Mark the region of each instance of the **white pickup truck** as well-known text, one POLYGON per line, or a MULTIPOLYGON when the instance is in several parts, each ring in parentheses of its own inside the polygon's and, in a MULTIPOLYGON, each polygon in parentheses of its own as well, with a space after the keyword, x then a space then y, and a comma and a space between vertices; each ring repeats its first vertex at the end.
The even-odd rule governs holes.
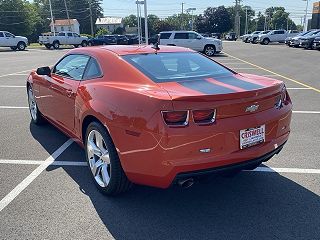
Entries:
POLYGON ((271 42, 275 42, 284 43, 286 39, 286 38, 291 37, 297 36, 299 33, 298 31, 294 30, 287 31, 283 30, 273 30, 266 34, 262 34, 258 36, 257 42, 261 43, 259 44, 267 45, 271 42))
POLYGON ((79 47, 80 45, 84 47, 88 46, 88 38, 86 37, 81 36, 78 34, 73 32, 69 32, 65 31, 67 32, 60 32, 57 34, 49 33, 51 34, 43 34, 39 37, 39 41, 40 45, 45 45, 46 48, 50 50, 52 46, 55 49, 59 49, 61 44, 62 45, 72 45, 75 47, 79 47))
POLYGON ((24 51, 28 44, 28 40, 26 37, 16 36, 9 32, 5 31, 0 31, 0 47, 9 47, 13 50, 14 50, 24 51))
POLYGON ((222 45, 222 41, 218 39, 206 37, 201 36, 200 34, 193 31, 167 31, 165 32, 161 32, 159 37, 160 41, 160 45, 164 45, 177 46, 184 47, 192 49, 196 51, 203 52, 208 56, 212 56, 217 53, 221 52, 223 48, 222 45))

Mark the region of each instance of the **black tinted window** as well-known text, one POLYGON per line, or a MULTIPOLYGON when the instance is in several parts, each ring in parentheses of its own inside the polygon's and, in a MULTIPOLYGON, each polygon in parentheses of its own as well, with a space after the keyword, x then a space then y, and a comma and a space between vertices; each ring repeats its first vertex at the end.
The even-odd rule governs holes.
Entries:
POLYGON ((200 79, 217 76, 231 75, 232 73, 228 70, 215 62, 197 53, 162 53, 160 54, 127 55, 122 57, 146 75, 156 82, 174 82, 185 81, 189 79, 200 79))
POLYGON ((0 37, 4 37, 4 35, 1 31, 0 33, 0 37))
POLYGON ((189 33, 188 36, 189 39, 197 39, 198 35, 194 33, 189 33))
POLYGON ((5 37, 14 37, 14 35, 8 32, 5 32, 5 37))
POLYGON ((161 33, 160 35, 160 39, 169 39, 171 35, 171 33, 161 33))
POLYGON ((68 37, 72 37, 72 33, 67 33, 68 37))
POLYGON ((93 58, 91 58, 88 64, 86 72, 83 78, 84 79, 89 79, 101 77, 102 75, 99 65, 95 59, 93 58))
POLYGON ((73 79, 77 80, 81 80, 83 76, 85 69, 90 58, 90 57, 83 55, 68 55, 59 62, 55 67, 53 73, 60 75, 64 77, 73 79))
POLYGON ((174 37, 174 39, 188 39, 188 33, 176 33, 174 37))

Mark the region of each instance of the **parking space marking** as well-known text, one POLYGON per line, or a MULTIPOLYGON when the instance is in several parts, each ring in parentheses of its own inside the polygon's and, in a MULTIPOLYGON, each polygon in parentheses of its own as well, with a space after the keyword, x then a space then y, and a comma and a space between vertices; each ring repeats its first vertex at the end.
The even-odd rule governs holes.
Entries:
POLYGON ((8 106, 0 106, 0 109, 27 109, 30 107, 22 107, 8 106))
POLYGON ((272 71, 265 68, 252 63, 242 59, 236 57, 229 54, 225 52, 223 53, 230 57, 238 60, 248 64, 255 67, 256 69, 260 69, 282 78, 290 81, 301 85, 305 87, 309 88, 319 93, 320 93, 320 89, 318 89, 316 88, 299 81, 285 76, 272 71))
POLYGON ((287 88, 287 90, 313 90, 310 88, 287 88))
MULTIPOLYGON (((36 160, 16 160, 0 159, 0 164, 20 165, 40 165, 44 163, 46 161, 36 160)), ((87 163, 85 162, 67 161, 55 161, 51 164, 49 165, 54 166, 87 166, 87 163)))
POLYGON ((22 73, 26 73, 32 71, 32 69, 30 70, 26 70, 22 71, 9 74, 1 75, 0 74, 0 78, 10 76, 17 76, 18 74, 18 77, 20 73, 21 74, 24 76, 27 76, 29 74, 24 74, 22 73))
POLYGON ((256 70, 256 68, 231 68, 234 70, 256 70))
POLYGON ((0 88, 26 88, 26 86, 20 86, 6 85, 0 85, 0 88))
POLYGON ((253 170, 251 170, 249 171, 256 172, 265 172, 286 173, 293 173, 310 174, 320 174, 320 169, 309 169, 291 168, 281 168, 263 167, 259 167, 253 170))
POLYGON ((320 111, 293 111, 293 113, 300 114, 320 114, 320 111))
POLYGON ((0 201, 0 212, 7 206, 25 189, 42 173, 45 169, 55 161, 55 159, 59 157, 74 141, 71 139, 69 139, 51 155, 39 166, 28 176, 18 185, 8 194, 0 201))

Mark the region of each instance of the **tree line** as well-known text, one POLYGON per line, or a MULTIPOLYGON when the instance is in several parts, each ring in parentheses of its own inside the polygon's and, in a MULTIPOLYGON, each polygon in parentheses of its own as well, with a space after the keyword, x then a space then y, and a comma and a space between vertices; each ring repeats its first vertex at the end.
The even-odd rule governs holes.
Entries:
MULTIPOLYGON (((0 30, 4 30, 9 31, 17 35, 27 36, 31 42, 37 41, 38 37, 41 33, 50 31, 49 25, 51 20, 49 0, 35 0, 32 2, 25 0, 0 0, 0 30)), ((164 19, 160 19, 157 15, 148 15, 148 20, 150 35, 156 34, 162 31, 175 30, 191 30, 191 28, 202 33, 223 33, 234 30, 235 7, 217 6, 219 7, 208 7, 201 15, 192 15, 188 13, 180 14, 175 14, 164 19)), ((260 12, 256 13, 250 6, 241 6, 240 10, 240 31, 242 35, 246 31, 245 27, 247 21, 247 31, 252 32, 257 30, 272 29, 300 29, 303 27, 297 25, 291 20, 288 12, 282 7, 270 7, 264 12, 260 12)), ((78 20, 80 24, 80 30, 82 34, 91 34, 90 15, 90 7, 94 24, 99 17, 103 17, 102 0, 66 0, 69 16, 78 20)), ((67 14, 64 1, 60 0, 51 0, 52 4, 53 14, 55 19, 67 19, 67 14)), ((137 17, 134 15, 130 15, 124 18, 123 22, 125 26, 137 27, 137 17)), ((96 33, 100 29, 94 29, 96 33)), ((144 25, 144 18, 142 22, 144 25)))

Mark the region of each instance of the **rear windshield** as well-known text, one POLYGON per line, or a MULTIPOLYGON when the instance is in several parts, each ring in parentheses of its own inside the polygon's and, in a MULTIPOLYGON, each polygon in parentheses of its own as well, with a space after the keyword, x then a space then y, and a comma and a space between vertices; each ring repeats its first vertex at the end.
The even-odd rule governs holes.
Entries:
POLYGON ((129 55, 123 56, 123 58, 153 80, 153 81, 158 83, 167 82, 176 82, 188 80, 188 79, 193 80, 198 78, 202 79, 206 77, 212 77, 228 75, 232 75, 233 73, 210 59, 205 57, 198 53, 161 53, 159 54, 149 54, 129 55))

